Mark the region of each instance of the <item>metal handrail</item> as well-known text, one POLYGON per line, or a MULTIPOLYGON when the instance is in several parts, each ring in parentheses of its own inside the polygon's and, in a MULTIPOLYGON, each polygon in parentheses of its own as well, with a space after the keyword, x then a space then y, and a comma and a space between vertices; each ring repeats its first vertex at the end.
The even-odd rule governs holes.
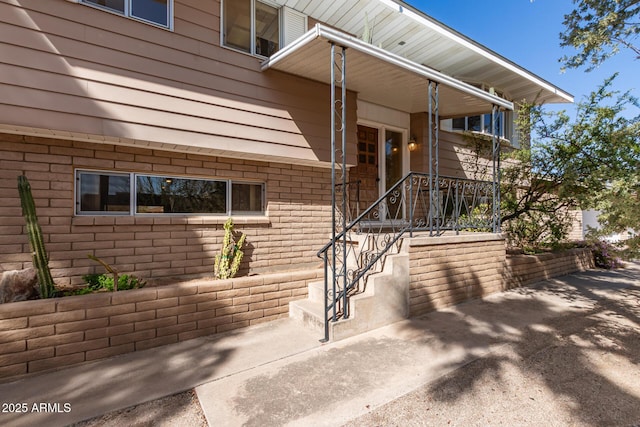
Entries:
POLYGON ((358 287, 361 280, 365 282, 369 275, 378 272, 376 268, 382 268, 383 259, 392 248, 399 250, 399 241, 406 232, 429 231, 430 235, 439 235, 446 230, 452 230, 458 233, 462 230, 491 230, 495 212, 488 211, 492 204, 492 182, 444 176, 432 179, 425 173, 409 172, 386 192, 317 252, 317 256, 324 259, 325 279, 324 283, 325 341, 329 338, 328 327, 329 313, 332 312, 331 321, 349 317, 348 304, 348 296, 358 287), (360 248, 359 252, 352 248, 348 254, 344 240, 348 238, 353 231, 371 250, 360 248), (342 250, 344 252, 331 258, 341 265, 332 265, 332 286, 329 290, 329 251, 332 247, 336 255, 342 250), (356 266, 350 270, 347 264, 349 256, 355 258, 356 266), (341 305, 341 313, 337 308, 341 305))

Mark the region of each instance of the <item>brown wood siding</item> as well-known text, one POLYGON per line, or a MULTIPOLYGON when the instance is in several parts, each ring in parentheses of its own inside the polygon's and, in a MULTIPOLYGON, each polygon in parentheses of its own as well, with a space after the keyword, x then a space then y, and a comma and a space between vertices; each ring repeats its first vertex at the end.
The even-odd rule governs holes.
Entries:
MULTIPOLYGON (((53 129, 79 133, 150 141, 181 146, 193 145, 218 150, 228 155, 252 153, 315 161, 329 161, 330 107, 328 86, 302 78, 274 71, 261 72, 258 58, 220 47, 220 6, 218 1, 175 0, 174 31, 169 31, 83 5, 60 0, 21 0, 18 5, 0 1, 0 108, 0 124, 53 129)), ((351 93, 348 101, 349 143, 355 145, 356 113, 355 94, 351 93)))

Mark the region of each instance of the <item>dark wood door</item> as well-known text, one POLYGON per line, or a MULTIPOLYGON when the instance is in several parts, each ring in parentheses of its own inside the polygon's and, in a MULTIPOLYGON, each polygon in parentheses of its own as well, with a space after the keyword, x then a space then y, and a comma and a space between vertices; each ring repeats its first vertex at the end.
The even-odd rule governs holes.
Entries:
POLYGON ((359 190, 360 188, 358 211, 361 212, 367 208, 378 199, 379 194, 378 145, 378 129, 359 125, 357 133, 358 138, 357 147, 357 165, 350 170, 350 182, 360 181, 359 190))

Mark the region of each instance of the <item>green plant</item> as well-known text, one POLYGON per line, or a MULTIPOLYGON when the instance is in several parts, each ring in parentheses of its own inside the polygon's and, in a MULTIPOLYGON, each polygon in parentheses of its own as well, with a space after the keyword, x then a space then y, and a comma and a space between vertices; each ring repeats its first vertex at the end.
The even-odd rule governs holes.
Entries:
POLYGON ((241 261, 243 257, 243 252, 242 248, 244 244, 246 235, 242 233, 237 242, 234 241, 233 228, 233 221, 231 217, 225 222, 224 227, 225 233, 222 246, 221 253, 216 255, 214 263, 214 276, 219 279, 228 279, 234 277, 237 273, 239 269, 241 261))
POLYGON ((18 187, 23 215, 25 219, 30 245, 33 252, 33 265, 36 270, 40 291, 40 298, 50 298, 56 295, 56 291, 49 267, 48 262, 48 257, 44 245, 42 231, 37 218, 35 205, 32 194, 30 185, 26 176, 22 175, 18 177, 18 187))
POLYGON ((111 290, 115 291, 118 291, 119 280, 118 278, 119 274, 118 270, 113 267, 101 259, 93 255, 89 254, 88 253, 87 257, 101 264, 105 269, 105 270, 113 275, 112 281, 112 285, 115 284, 115 287, 111 290))
POLYGON ((112 293, 115 289, 120 290, 127 290, 145 287, 146 282, 133 275, 122 274, 118 276, 117 286, 114 286, 114 277, 104 273, 102 274, 91 274, 83 276, 84 281, 87 283, 87 287, 81 289, 88 289, 89 291, 83 293, 87 293, 104 290, 112 293))
POLYGON ((91 274, 83 276, 83 278, 88 285, 88 288, 94 291, 106 290, 112 292, 144 287, 147 283, 133 275, 120 274, 117 269, 101 259, 88 253, 87 257, 101 264, 110 275, 110 276, 105 273, 101 274, 91 274))

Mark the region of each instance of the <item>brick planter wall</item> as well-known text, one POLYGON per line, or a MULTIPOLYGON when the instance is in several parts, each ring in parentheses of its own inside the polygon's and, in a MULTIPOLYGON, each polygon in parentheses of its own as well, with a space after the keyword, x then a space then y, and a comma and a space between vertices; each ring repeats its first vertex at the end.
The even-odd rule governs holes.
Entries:
POLYGON ((580 248, 558 253, 551 253, 532 255, 509 255, 506 259, 506 266, 504 279, 509 288, 520 286, 524 286, 544 280, 568 274, 579 271, 583 271, 594 268, 594 264, 593 257, 590 250, 586 248, 580 248))
POLYGON ((432 237, 420 237, 409 240, 410 272, 410 316, 414 316, 502 290, 505 253, 504 239, 498 235, 485 233, 455 236, 432 237))
POLYGON ((504 240, 499 236, 488 234, 478 234, 430 238, 416 238, 409 240, 410 268, 410 315, 415 316, 503 290, 527 285, 551 278, 589 269, 594 267, 593 258, 589 249, 575 249, 559 253, 550 253, 534 255, 506 255, 504 240))
POLYGON ((322 270, 311 270, 223 280, 145 288, 134 290, 13 303, 0 305, 0 378, 47 370, 186 340, 200 336, 219 333, 288 316, 289 301, 306 297, 308 283, 322 277, 322 270))

